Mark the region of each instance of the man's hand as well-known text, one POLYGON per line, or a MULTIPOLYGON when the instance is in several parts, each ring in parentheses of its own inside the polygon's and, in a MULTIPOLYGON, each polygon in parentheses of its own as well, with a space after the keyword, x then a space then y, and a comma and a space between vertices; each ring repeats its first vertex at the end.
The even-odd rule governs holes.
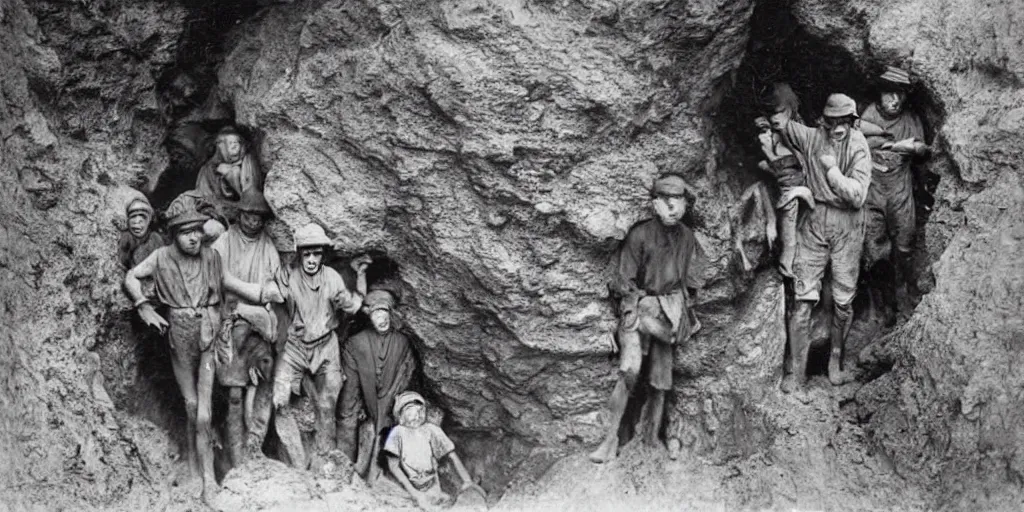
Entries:
POLYGON ((262 285, 260 293, 261 302, 266 303, 275 303, 277 304, 284 303, 284 299, 278 287, 272 282, 267 282, 262 285))
POLYGON ((364 254, 354 259, 350 264, 351 268, 359 274, 364 274, 369 266, 373 260, 371 256, 367 254, 364 254))
POLYGON ((908 138, 901 140, 894 143, 888 148, 895 152, 904 153, 912 153, 916 152, 917 144, 914 138, 908 138))
POLYGON ((830 169, 837 166, 837 160, 834 154, 827 152, 819 155, 819 160, 826 169, 830 169))
POLYGON ((156 312, 152 305, 147 302, 142 304, 138 307, 138 313, 140 317, 145 324, 158 330, 161 335, 165 333, 169 325, 167 321, 156 312))

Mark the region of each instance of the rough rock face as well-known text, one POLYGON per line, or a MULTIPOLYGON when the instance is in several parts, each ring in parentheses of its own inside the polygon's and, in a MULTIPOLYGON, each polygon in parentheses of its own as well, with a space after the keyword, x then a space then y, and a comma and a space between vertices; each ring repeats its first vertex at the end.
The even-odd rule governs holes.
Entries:
POLYGON ((419 339, 425 377, 457 423, 472 429, 502 430, 548 445, 574 440, 593 441, 598 433, 597 411, 603 406, 615 377, 608 359, 614 322, 605 287, 610 250, 634 221, 646 215, 646 188, 659 169, 685 172, 700 191, 697 209, 707 222, 699 234, 715 264, 708 274, 717 280, 703 301, 728 300, 740 293, 726 276, 729 190, 720 189, 705 115, 715 102, 714 85, 736 65, 743 51, 751 2, 713 1, 667 4, 659 2, 576 4, 537 2, 439 2, 425 8, 421 2, 331 1, 275 7, 244 28, 220 71, 220 88, 234 105, 238 122, 263 131, 262 157, 269 168, 267 196, 281 218, 291 226, 317 221, 350 252, 367 247, 386 251, 411 293, 405 310, 419 339))
POLYGON ((808 29, 838 43, 858 57, 904 63, 922 78, 945 117, 937 141, 950 157, 932 167, 941 177, 935 207, 924 235, 934 263, 935 288, 918 307, 913 320, 868 353, 869 359, 893 366, 890 371, 861 389, 854 402, 874 445, 890 458, 897 472, 909 481, 931 485, 940 490, 936 501, 954 509, 1018 509, 1021 505, 1022 449, 1019 342, 1024 339, 1022 261, 1024 191, 1019 157, 1024 149, 1024 91, 1024 45, 1013 20, 1024 4, 1014 0, 981 4, 965 1, 852 2, 841 7, 828 2, 794 1, 794 13, 808 29))
POLYGON ((113 251, 117 236, 111 222, 123 199, 126 185, 162 166, 158 146, 162 132, 153 91, 154 72, 174 59, 173 45, 182 28, 185 11, 159 2, 135 2, 126 7, 96 2, 23 2, 15 0, 0 4, 0 172, 0 299, 4 313, 0 317, 0 454, 0 503, 17 510, 36 504, 49 509, 108 506, 119 501, 134 509, 151 509, 154 479, 161 479, 174 451, 163 433, 150 424, 116 411, 104 385, 103 363, 94 351, 99 326, 115 311, 126 308, 117 284, 120 274, 113 251))

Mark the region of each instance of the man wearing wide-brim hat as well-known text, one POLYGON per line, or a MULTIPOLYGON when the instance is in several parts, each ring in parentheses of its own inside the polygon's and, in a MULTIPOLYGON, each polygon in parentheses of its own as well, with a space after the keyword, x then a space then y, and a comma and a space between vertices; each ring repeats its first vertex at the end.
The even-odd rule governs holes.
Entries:
POLYGON ((351 265, 357 273, 356 291, 349 289, 337 271, 324 265, 325 252, 331 249, 334 244, 318 224, 308 224, 296 230, 293 236, 295 244, 298 268, 283 268, 276 279, 284 296, 290 324, 283 349, 278 355, 274 372, 273 398, 276 430, 293 465, 304 469, 310 461, 306 456, 290 400, 292 391, 307 373, 313 375, 316 396, 312 398, 316 406, 316 456, 321 459, 336 446, 336 406, 344 381, 341 363, 339 341, 335 331, 340 323, 338 309, 350 315, 359 311, 366 293, 366 269, 370 262, 368 257, 355 259, 351 265))
POLYGON ((913 194, 915 177, 912 169, 913 159, 926 155, 929 149, 925 141, 925 130, 920 117, 906 106, 907 96, 912 86, 909 73, 897 67, 888 67, 878 80, 879 100, 869 105, 862 114, 862 120, 880 127, 881 135, 868 138, 874 164, 874 172, 865 207, 867 211, 864 260, 867 271, 875 275, 873 280, 882 286, 882 302, 885 308, 895 308, 900 315, 909 315, 911 307, 909 293, 914 274, 912 248, 916 227, 915 203, 913 194), (895 269, 903 275, 898 284, 895 269))
POLYGON ((805 213, 798 226, 796 256, 793 269, 795 299, 789 327, 789 374, 783 379, 782 390, 788 393, 801 389, 806 381, 807 358, 810 345, 810 319, 812 307, 819 301, 821 284, 826 268, 831 267, 831 289, 834 303, 830 334, 829 379, 835 386, 849 380, 852 374, 843 367, 843 353, 852 318, 852 305, 857 286, 861 253, 863 246, 864 212, 863 208, 871 178, 871 158, 866 138, 856 127, 858 117, 855 100, 843 94, 830 94, 824 107, 822 125, 813 129, 790 119, 780 119, 781 131, 805 163, 806 180, 815 202, 815 208, 805 213))
MULTIPOLYGON (((226 311, 228 324, 218 341, 218 354, 217 383, 229 388, 229 406, 227 422, 227 449, 233 464, 240 465, 244 457, 243 444, 250 455, 258 454, 266 433, 271 412, 271 384, 278 319, 277 313, 229 293, 225 293, 226 311), (243 389, 245 394, 243 407, 243 389)), ((231 274, 247 282, 263 283, 273 280, 281 266, 277 249, 263 226, 272 215, 271 209, 262 193, 256 190, 248 190, 238 203, 239 218, 237 223, 233 225, 213 243, 212 248, 216 251, 231 274)))
POLYGON ((210 218, 199 211, 201 204, 192 196, 184 194, 174 200, 165 213, 173 244, 158 249, 126 274, 124 285, 143 322, 167 335, 171 350, 173 372, 186 404, 190 464, 195 474, 201 475, 203 482, 203 498, 209 502, 217 488, 214 472, 211 427, 211 401, 216 360, 212 347, 219 330, 224 293, 229 292, 253 303, 282 302, 276 286, 247 283, 234 276, 224 266, 218 253, 202 244, 204 223, 210 218), (158 303, 166 308, 167 319, 161 316, 143 294, 140 279, 150 278, 154 279, 158 303))

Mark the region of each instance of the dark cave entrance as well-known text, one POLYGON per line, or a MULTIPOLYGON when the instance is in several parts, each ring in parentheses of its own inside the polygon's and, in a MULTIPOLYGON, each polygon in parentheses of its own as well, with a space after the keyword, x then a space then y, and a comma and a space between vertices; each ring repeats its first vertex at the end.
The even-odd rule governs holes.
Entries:
MULTIPOLYGON (((723 85, 724 92, 714 117, 724 149, 721 164, 740 186, 746 187, 760 180, 767 180, 776 195, 778 190, 770 176, 758 169, 758 162, 764 158, 757 140, 754 119, 765 114, 763 103, 774 82, 788 82, 800 100, 799 113, 808 126, 816 126, 828 94, 839 92, 856 99, 859 110, 878 99, 877 79, 887 64, 900 65, 871 58, 859 60, 843 48, 806 32, 792 14, 789 0, 762 0, 757 3, 750 24, 750 38, 746 55, 729 82, 723 85)), ((869 271, 862 267, 854 309, 855 320, 846 348, 848 365, 861 348, 891 329, 891 325, 879 318, 879 294, 897 278, 895 267, 884 260, 869 271)), ((925 250, 924 229, 933 204, 939 176, 929 171, 932 167, 915 161, 914 195, 916 206, 915 258, 914 267, 919 281, 930 263, 925 250)), ((811 328, 812 346, 808 367, 809 376, 827 374, 829 321, 832 305, 827 293, 829 276, 827 272, 823 282, 823 299, 816 308, 811 328)), ((927 84, 916 83, 907 98, 906 108, 917 113, 925 124, 926 142, 932 145, 935 131, 944 121, 944 112, 929 91, 927 84)), ((762 268, 775 267, 777 260, 778 251, 756 263, 762 268)), ((941 148, 933 147, 932 161, 943 157, 941 148)), ((792 300, 792 289, 788 286, 787 308, 792 300)), ((915 305, 920 299, 920 292, 911 296, 915 305)))

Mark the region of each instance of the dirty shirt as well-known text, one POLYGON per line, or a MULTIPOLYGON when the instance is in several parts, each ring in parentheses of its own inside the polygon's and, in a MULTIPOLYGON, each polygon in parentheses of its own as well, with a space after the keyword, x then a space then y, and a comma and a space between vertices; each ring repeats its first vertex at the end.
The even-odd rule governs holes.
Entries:
POLYGON ((842 209, 858 209, 863 205, 871 178, 872 161, 867 142, 863 134, 858 129, 851 129, 849 135, 841 144, 833 146, 825 128, 811 128, 790 120, 784 127, 783 131, 791 145, 803 158, 804 169, 806 182, 816 202, 842 209), (830 182, 827 173, 828 169, 820 161, 819 156, 827 150, 836 156, 837 166, 846 179, 840 183, 830 182))
POLYGON ((432 486, 436 480, 438 461, 454 451, 454 445, 447 435, 438 426, 431 423, 425 423, 419 427, 413 428, 401 425, 395 427, 391 430, 385 443, 384 451, 398 457, 400 461, 400 466, 416 489, 422 491, 432 486))
MULTIPOLYGON (((872 103, 865 110, 861 117, 864 120, 879 126, 888 134, 892 134, 892 140, 897 141, 912 138, 920 142, 925 142, 925 136, 923 124, 918 116, 910 111, 905 109, 897 116, 890 118, 883 116, 879 110, 877 104, 872 103)), ((909 170, 912 158, 906 154, 878 148, 873 150, 873 159, 883 169, 887 171, 899 170, 904 171, 909 170)))
MULTIPOLYGON (((414 364, 411 346, 408 339, 404 334, 390 330, 386 333, 382 334, 371 328, 362 331, 349 339, 345 346, 342 356, 346 373, 357 372, 364 402, 376 425, 376 431, 390 425, 390 409, 397 394, 403 391, 408 384, 414 364)), ((357 384, 349 381, 349 385, 357 384)))
POLYGON ((332 268, 324 266, 315 275, 310 276, 300 268, 282 269, 278 276, 277 281, 285 300, 291 322, 288 332, 288 338, 308 343, 318 342, 332 332, 340 324, 335 309, 341 309, 346 313, 353 314, 358 311, 360 305, 355 293, 347 288, 341 276, 332 268))

